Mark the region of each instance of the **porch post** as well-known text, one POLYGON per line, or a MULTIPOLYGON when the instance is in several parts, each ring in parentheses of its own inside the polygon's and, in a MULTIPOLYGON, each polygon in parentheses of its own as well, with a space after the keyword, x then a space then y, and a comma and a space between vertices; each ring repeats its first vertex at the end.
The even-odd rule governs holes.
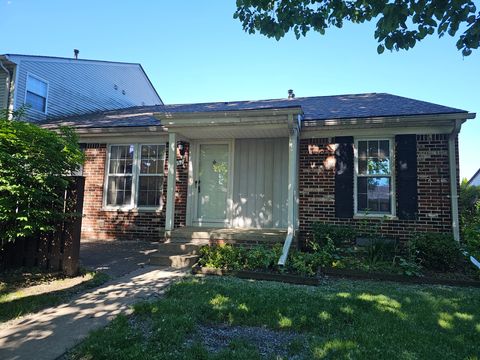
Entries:
POLYGON ((176 133, 169 133, 168 167, 167 188, 166 203, 165 226, 166 234, 174 229, 174 221, 176 180, 176 176, 177 138, 176 133))
POLYGON ((298 122, 294 117, 291 113, 288 118, 289 128, 288 172, 287 212, 287 235, 283 247, 282 254, 277 265, 284 266, 287 259, 290 247, 297 229, 297 197, 298 157, 299 120, 298 122))
MULTIPOLYGON (((296 212, 297 192, 298 148, 298 143, 299 129, 297 125, 293 124, 290 129, 289 142, 289 151, 288 174, 287 214, 288 234, 294 234, 297 227, 297 216, 296 212)), ((291 116, 293 123, 293 115, 289 115, 289 121, 291 116)))
POLYGON ((458 120, 454 122, 454 128, 452 132, 449 137, 448 143, 449 163, 449 173, 450 189, 451 211, 452 230, 453 234, 454 240, 458 242, 460 241, 459 219, 458 200, 458 193, 457 189, 458 184, 457 179, 457 173, 456 150, 456 142, 461 126, 462 122, 458 120))

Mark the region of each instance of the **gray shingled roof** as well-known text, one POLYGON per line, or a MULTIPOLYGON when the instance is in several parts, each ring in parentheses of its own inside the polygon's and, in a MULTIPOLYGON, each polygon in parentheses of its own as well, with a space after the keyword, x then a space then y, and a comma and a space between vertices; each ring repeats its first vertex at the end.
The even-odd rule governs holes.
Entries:
POLYGON ((127 127, 161 125, 159 121, 153 117, 153 113, 198 113, 269 109, 278 109, 294 107, 302 107, 305 121, 318 120, 381 117, 406 116, 440 114, 467 113, 467 111, 385 93, 368 93, 361 94, 308 97, 289 99, 278 99, 250 101, 201 103, 170 105, 164 105, 140 107, 97 113, 62 119, 46 121, 45 126, 66 125, 78 127, 127 127))

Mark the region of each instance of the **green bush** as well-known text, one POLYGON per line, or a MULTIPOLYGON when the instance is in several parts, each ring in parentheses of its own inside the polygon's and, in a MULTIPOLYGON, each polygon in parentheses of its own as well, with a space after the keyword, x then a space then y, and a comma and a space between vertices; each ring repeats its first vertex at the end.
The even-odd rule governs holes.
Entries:
POLYGON ((240 247, 235 247, 226 243, 225 245, 209 246, 205 246, 201 247, 200 252, 200 256, 199 265, 206 267, 216 268, 220 269, 237 270, 244 268, 245 257, 244 254, 245 250, 240 247))
POLYGON ((266 270, 275 268, 280 257, 282 252, 282 245, 277 244, 272 248, 268 248, 260 245, 244 251, 245 259, 245 264, 244 268, 250 270, 254 270, 259 269, 266 270))
POLYGON ((354 242, 357 235, 356 230, 352 226, 346 225, 339 225, 320 223, 314 223, 312 226, 313 242, 321 246, 326 245, 329 239, 332 240, 335 246, 339 246, 346 243, 350 244, 354 242))
MULTIPOLYGON (((247 248, 228 245, 203 246, 200 250, 199 266, 230 270, 278 270, 277 264, 282 252, 282 244, 275 245, 271 248, 263 246, 256 246, 252 248, 247 248)), ((311 253, 307 253, 295 250, 291 250, 287 259, 284 270, 288 272, 304 275, 315 275, 319 266, 324 266, 331 265, 334 248, 332 240, 329 240, 328 244, 317 251, 311 253)))
POLYGON ((291 251, 287 260, 286 265, 286 270, 292 273, 311 276, 315 275, 318 269, 322 264, 322 256, 318 253, 309 253, 298 251, 291 251))
POLYGON ((83 154, 78 145, 76 136, 72 129, 66 128, 60 128, 60 134, 41 128, 36 125, 17 120, 22 114, 14 113, 14 120, 9 120, 6 112, 1 112, 0 117, 0 238, 2 243, 38 234, 52 229, 63 218, 63 191, 68 185, 68 179, 66 175, 76 170, 83 161, 83 154))
POLYGON ((461 183, 459 201, 460 219, 462 240, 469 253, 478 259, 480 259, 480 186, 470 186, 465 178, 461 183))
POLYGON ((453 238, 452 234, 438 233, 419 233, 409 242, 408 247, 415 253, 417 258, 424 267, 431 270, 437 270, 444 271, 453 270, 457 265, 461 255, 460 249, 458 243, 453 238))

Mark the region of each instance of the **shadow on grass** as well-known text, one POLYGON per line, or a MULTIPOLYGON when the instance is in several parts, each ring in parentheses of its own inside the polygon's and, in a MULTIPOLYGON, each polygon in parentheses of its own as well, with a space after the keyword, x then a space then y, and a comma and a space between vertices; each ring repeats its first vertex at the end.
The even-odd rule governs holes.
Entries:
POLYGON ((4 286, 0 292, 0 323, 31 313, 34 313, 46 308, 66 302, 73 296, 86 290, 94 288, 108 281, 109 276, 100 272, 94 272, 91 278, 76 285, 64 289, 45 292, 36 295, 22 296, 21 293, 23 288, 33 284, 38 285, 53 280, 59 280, 58 276, 46 274, 41 274, 34 279, 28 278, 21 287, 19 279, 12 279, 11 283, 4 286))
MULTIPOLYGON (((318 287, 297 286, 257 281, 249 281, 230 278, 194 279, 173 284, 165 299, 152 303, 142 303, 135 306, 134 316, 130 319, 123 317, 113 322, 111 326, 92 334, 76 352, 73 358, 113 358, 121 353, 123 359, 146 358, 166 358, 233 359, 241 358, 231 348, 221 349, 217 353, 208 352, 198 343, 193 347, 186 346, 185 341, 198 331, 198 324, 222 324, 236 326, 250 326, 301 334, 308 339, 305 359, 339 358, 389 358, 396 359, 419 358, 475 358, 479 356, 478 340, 480 336, 480 290, 434 286, 413 286, 382 282, 334 281, 318 287), (145 325, 149 324, 147 332, 145 325)), ((260 354, 247 347, 250 358, 262 358, 260 354)))

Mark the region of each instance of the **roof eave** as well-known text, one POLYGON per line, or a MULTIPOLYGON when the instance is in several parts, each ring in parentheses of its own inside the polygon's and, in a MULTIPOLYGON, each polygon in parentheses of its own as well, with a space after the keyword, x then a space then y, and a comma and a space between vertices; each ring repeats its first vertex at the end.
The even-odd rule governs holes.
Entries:
POLYGON ((432 120, 439 124, 443 121, 461 120, 465 121, 469 119, 474 119, 477 115, 474 113, 463 112, 459 113, 430 114, 420 115, 387 116, 377 117, 358 117, 334 119, 305 120, 302 125, 307 128, 320 128, 353 125, 360 125, 369 126, 399 124, 405 125, 415 123, 415 125, 432 125, 432 120))

